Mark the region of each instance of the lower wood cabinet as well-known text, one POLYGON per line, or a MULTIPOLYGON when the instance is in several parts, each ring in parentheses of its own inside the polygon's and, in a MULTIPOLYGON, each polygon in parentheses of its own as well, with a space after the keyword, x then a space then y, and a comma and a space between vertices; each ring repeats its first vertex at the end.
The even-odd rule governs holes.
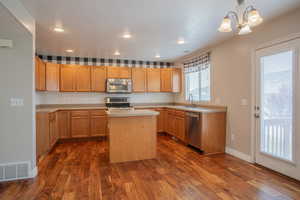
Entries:
POLYGON ((90 136, 90 122, 89 111, 72 111, 71 114, 71 137, 74 138, 82 137, 86 137, 90 136))
POLYGON ((173 109, 167 109, 166 111, 165 128, 165 132, 179 139, 184 142, 186 142, 186 138, 185 119, 185 112, 183 111, 177 111, 173 109))
POLYGON ((59 138, 58 132, 57 129, 57 119, 56 114, 58 113, 54 112, 56 113, 49 113, 49 130, 50 144, 50 148, 52 148, 56 143, 59 138))
POLYGON ((59 138, 63 139, 72 137, 71 136, 70 129, 70 111, 58 111, 57 117, 58 121, 57 123, 58 125, 59 138))
POLYGON ((102 111, 98 110, 100 111, 92 111, 90 117, 91 135, 92 137, 97 136, 105 136, 107 133, 107 118, 106 114, 102 111))

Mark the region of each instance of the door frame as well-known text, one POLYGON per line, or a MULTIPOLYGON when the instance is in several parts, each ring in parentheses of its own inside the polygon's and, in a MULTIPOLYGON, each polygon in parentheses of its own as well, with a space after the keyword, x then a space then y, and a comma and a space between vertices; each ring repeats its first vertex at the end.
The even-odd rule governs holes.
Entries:
MULTIPOLYGON (((256 76, 257 72, 257 68, 258 68, 256 60, 256 51, 264 49, 270 47, 286 43, 293 40, 300 39, 300 33, 294 33, 296 34, 291 34, 285 37, 283 37, 273 40, 267 42, 260 45, 259 45, 251 50, 251 101, 250 105, 251 105, 250 109, 251 129, 250 127, 251 139, 251 147, 250 162, 255 164, 256 160, 256 149, 257 143, 256 132, 257 134, 256 118, 254 117, 255 113, 255 109, 257 96, 256 92, 257 82, 256 83, 257 78, 256 76)), ((299 87, 295 85, 294 86, 296 91, 299 87)), ((294 145, 293 149, 294 147, 295 149, 295 143, 294 145)), ((295 137, 295 133, 294 136, 292 137, 295 137)))

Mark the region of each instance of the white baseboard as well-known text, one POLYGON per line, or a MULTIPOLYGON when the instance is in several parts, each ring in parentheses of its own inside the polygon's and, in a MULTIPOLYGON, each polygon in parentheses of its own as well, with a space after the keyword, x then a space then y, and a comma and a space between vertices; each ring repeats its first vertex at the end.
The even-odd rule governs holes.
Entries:
POLYGON ((251 157, 251 156, 238 151, 229 147, 226 147, 226 153, 238 158, 251 163, 254 163, 254 161, 251 157))

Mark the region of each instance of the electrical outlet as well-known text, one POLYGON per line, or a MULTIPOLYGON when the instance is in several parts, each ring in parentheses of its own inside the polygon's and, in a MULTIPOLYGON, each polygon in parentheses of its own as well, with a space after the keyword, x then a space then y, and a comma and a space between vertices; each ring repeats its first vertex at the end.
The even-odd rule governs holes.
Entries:
POLYGON ((242 107, 243 106, 247 106, 248 104, 248 100, 246 99, 242 99, 241 102, 242 107))

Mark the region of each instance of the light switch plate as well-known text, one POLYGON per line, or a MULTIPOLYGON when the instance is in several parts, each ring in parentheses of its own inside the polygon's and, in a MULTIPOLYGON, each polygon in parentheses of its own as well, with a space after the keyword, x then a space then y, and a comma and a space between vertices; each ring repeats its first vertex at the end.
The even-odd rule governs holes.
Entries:
POLYGON ((10 106, 13 107, 19 107, 24 106, 24 99, 22 98, 11 98, 10 101, 10 106))

